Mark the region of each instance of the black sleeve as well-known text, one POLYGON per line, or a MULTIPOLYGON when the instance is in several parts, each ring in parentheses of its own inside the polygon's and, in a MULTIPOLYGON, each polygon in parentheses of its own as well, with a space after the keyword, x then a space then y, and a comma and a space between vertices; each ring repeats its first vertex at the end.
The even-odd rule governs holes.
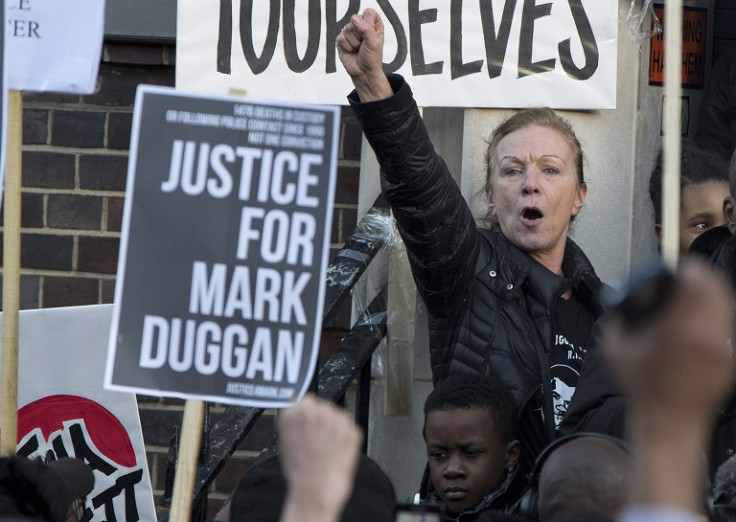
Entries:
POLYGON ((430 313, 436 317, 444 317, 456 311, 473 280, 474 257, 477 252, 477 238, 475 222, 469 206, 443 160, 434 148, 408 85, 400 76, 393 74, 388 77, 394 92, 393 97, 361 104, 354 91, 348 98, 381 167, 381 187, 384 195, 391 206, 398 229, 406 246, 417 287, 430 313))

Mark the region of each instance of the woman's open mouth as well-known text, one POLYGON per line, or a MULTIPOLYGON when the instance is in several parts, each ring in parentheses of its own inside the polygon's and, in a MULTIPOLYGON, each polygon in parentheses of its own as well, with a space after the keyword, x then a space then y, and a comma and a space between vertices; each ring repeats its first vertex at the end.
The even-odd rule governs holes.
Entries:
POLYGON ((538 208, 534 207, 528 207, 523 210, 522 215, 522 220, 525 225, 529 226, 533 226, 537 224, 542 220, 543 216, 542 212, 538 208))

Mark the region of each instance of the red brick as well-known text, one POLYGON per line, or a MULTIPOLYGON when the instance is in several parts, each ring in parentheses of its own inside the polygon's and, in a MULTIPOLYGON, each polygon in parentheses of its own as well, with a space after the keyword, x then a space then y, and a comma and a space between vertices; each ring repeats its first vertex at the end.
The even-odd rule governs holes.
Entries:
POLYGON ((78 147, 91 148, 104 146, 105 114, 100 112, 65 110, 53 110, 52 117, 51 145, 66 147, 78 147))
POLYGON ((119 238, 95 237, 82 236, 79 238, 77 267, 79 271, 86 272, 92 272, 106 274, 115 274, 117 269, 118 254, 120 242, 119 238))
POLYGON ((356 119, 345 122, 342 134, 341 159, 358 161, 360 160, 362 137, 362 130, 356 119))
MULTIPOLYGON (((21 226, 24 228, 43 228, 43 194, 22 192, 21 197, 21 226)), ((4 225, 4 213, 0 207, 0 226, 4 225)))
POLYGON ((338 173, 335 191, 335 202, 345 204, 358 204, 358 193, 360 178, 360 171, 359 167, 343 167, 338 167, 338 173))
POLYGON ((46 109, 25 109, 23 112, 23 144, 46 144, 48 139, 48 121, 49 111, 46 109))
POLYGON ((126 187, 126 183, 128 159, 127 156, 102 154, 81 154, 79 160, 79 184, 81 189, 90 190, 124 191, 126 187))
POLYGON ((43 298, 42 307, 46 308, 66 306, 85 305, 96 304, 98 299, 98 281, 95 279, 72 277, 53 277, 45 276, 43 283, 43 298))
POLYGON ((108 209, 107 214, 106 230, 110 231, 121 232, 122 224, 124 205, 124 197, 109 197, 107 200, 108 209))
POLYGON ((73 238, 70 236, 62 236, 42 234, 22 234, 21 239, 21 267, 25 268, 48 269, 53 270, 68 271, 72 270, 73 238))
POLYGON ((24 151, 22 155, 22 187, 69 189, 74 188, 75 180, 75 155, 55 152, 35 151, 24 151))
POLYGON ((129 149, 130 145, 130 137, 132 125, 132 112, 111 112, 108 116, 108 147, 112 149, 129 149))
POLYGON ((47 223, 50 228, 93 230, 101 230, 102 208, 102 198, 95 196, 78 195, 68 194, 51 194, 48 196, 47 219, 47 223))

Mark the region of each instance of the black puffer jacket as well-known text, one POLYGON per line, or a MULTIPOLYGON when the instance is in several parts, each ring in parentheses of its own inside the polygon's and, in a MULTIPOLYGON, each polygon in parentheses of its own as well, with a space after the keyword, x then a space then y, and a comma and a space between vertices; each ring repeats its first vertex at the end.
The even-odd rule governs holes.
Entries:
POLYGON ((526 459, 532 459, 555 435, 548 357, 553 339, 552 320, 556 301, 571 285, 597 318, 604 311, 597 295, 602 285, 584 254, 572 240, 567 240, 563 270, 570 282, 554 274, 510 243, 495 225, 489 230, 477 229, 469 207, 443 161, 434 150, 407 84, 398 76, 389 76, 395 94, 392 98, 376 102, 360 103, 355 92, 348 97, 382 168, 382 189, 393 210, 399 230, 406 245, 416 284, 427 308, 429 317, 431 363, 435 383, 451 373, 497 371, 512 390, 521 414, 520 425, 521 441, 526 459))

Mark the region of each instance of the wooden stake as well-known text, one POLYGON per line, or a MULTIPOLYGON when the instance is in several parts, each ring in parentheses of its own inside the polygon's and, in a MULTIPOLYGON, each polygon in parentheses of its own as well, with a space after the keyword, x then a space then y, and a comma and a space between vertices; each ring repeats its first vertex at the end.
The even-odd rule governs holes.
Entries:
POLYGON ((415 343, 416 302, 416 288, 412 275, 405 246, 394 227, 395 240, 389 254, 388 319, 386 362, 385 412, 386 416, 412 416, 413 367, 415 343))
POLYGON ((20 91, 10 91, 8 95, 7 112, 7 125, 6 160, 3 201, 4 216, 3 247, 2 346, 2 403, 0 441, 0 456, 15 456, 17 443, 18 354, 20 263, 21 177, 22 139, 22 99, 20 91))
POLYGON ((191 518, 191 506, 198 459, 199 454, 204 414, 204 401, 186 400, 181 432, 181 436, 175 478, 171 509, 169 518, 170 522, 188 522, 191 518))
POLYGON ((662 253, 665 263, 673 269, 677 266, 679 255, 680 186, 681 126, 681 88, 682 22, 683 18, 682 0, 667 0, 664 18, 665 56, 664 121, 662 209, 662 224, 663 228, 662 253))

